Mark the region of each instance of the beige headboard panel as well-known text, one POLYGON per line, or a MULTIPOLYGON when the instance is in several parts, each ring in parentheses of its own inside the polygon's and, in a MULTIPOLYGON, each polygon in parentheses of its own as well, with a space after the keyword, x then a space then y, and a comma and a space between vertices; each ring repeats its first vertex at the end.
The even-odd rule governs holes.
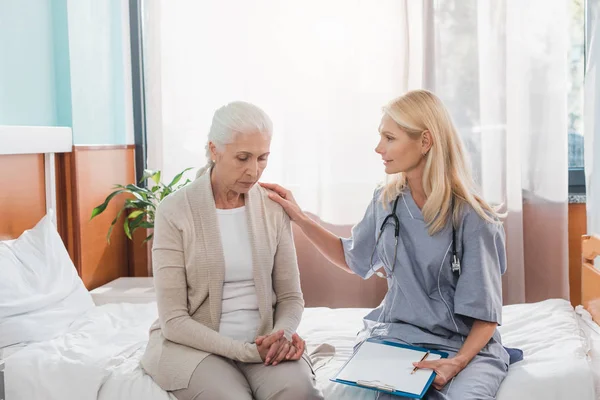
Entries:
MULTIPOLYGON (((306 307, 329 307, 333 308, 356 307, 373 308, 380 304, 387 290, 386 280, 374 276, 366 281, 355 275, 347 273, 331 264, 312 244, 297 226, 293 224, 293 232, 298 258, 303 293, 306 307)), ((349 238, 352 226, 343 226, 327 224, 314 215, 309 216, 337 235, 349 238)))
POLYGON ((600 235, 584 235, 582 238, 582 303, 592 316, 595 322, 600 324, 600 271, 594 267, 594 259, 600 255, 600 235))
POLYGON ((14 239, 20 236, 25 230, 30 229, 51 209, 57 213, 56 191, 55 153, 71 152, 72 146, 72 130, 66 127, 22 126, 0 126, 0 188, 0 240, 14 239))

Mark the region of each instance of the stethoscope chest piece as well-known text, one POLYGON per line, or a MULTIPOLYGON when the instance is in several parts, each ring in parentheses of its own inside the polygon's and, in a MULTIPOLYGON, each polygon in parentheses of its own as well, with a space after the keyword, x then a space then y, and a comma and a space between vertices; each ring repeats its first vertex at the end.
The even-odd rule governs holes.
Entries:
POLYGON ((456 253, 454 253, 452 259, 451 269, 453 273, 455 273, 458 275, 462 274, 461 273, 461 266, 460 261, 456 253))

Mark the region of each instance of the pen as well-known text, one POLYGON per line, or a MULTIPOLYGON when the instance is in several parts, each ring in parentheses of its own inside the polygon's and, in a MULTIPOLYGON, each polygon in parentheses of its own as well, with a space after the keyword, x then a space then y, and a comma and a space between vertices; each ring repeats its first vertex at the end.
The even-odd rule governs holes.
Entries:
MULTIPOLYGON (((425 360, 426 360, 430 353, 428 350, 423 356, 421 360, 419 361, 422 362, 425 360)), ((415 366, 411 373, 412 374, 414 374, 418 369, 419 368, 415 366)))

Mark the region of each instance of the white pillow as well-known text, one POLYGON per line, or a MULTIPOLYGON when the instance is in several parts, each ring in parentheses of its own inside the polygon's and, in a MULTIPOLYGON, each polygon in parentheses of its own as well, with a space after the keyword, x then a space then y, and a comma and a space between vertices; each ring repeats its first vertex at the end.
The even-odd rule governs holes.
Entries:
POLYGON ((48 340, 65 332, 73 321, 87 310, 94 307, 93 300, 81 281, 50 216, 47 215, 32 229, 25 232, 11 244, 0 242, 0 348, 18 343, 48 340))

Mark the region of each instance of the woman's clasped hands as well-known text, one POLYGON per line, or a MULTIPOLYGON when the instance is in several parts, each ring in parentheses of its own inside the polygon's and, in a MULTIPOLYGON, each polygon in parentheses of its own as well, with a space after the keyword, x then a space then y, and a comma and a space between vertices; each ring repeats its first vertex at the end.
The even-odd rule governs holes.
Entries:
POLYGON ((299 360, 304 352, 305 348, 305 341, 301 339, 297 333, 293 333, 291 341, 287 340, 282 329, 269 335, 259 336, 256 338, 255 342, 260 355, 265 365, 272 365, 274 366, 284 361, 290 361, 299 360))

